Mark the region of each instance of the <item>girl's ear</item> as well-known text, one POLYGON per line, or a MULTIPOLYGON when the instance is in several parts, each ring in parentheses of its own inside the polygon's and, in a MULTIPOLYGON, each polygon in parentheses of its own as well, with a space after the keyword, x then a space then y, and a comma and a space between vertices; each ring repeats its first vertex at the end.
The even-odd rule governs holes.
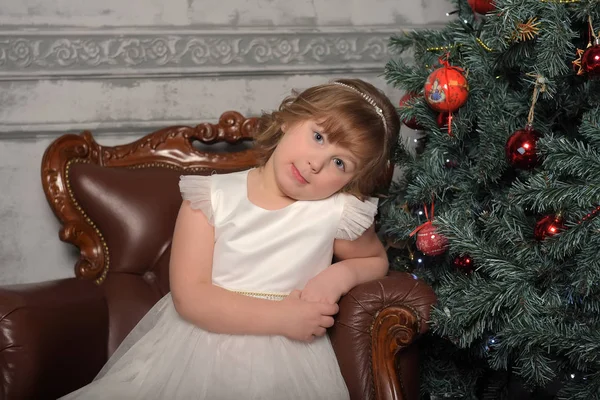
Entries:
POLYGON ((281 132, 285 134, 288 127, 288 124, 287 123, 283 123, 281 126, 281 132))

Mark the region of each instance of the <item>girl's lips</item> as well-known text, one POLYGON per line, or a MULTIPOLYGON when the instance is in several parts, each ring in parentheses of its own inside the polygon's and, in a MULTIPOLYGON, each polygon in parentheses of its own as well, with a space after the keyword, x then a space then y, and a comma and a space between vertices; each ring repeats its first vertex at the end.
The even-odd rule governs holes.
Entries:
POLYGON ((292 164, 291 166, 292 174, 296 179, 299 183, 303 184, 307 184, 308 182, 301 174, 297 168, 292 164))

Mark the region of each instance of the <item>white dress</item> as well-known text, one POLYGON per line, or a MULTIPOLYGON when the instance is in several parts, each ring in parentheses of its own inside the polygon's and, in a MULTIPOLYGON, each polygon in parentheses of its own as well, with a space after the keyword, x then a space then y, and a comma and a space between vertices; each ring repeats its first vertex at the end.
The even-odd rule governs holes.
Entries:
MULTIPOLYGON (((92 383, 62 399, 196 399, 223 400, 236 399, 269 400, 275 399, 326 400, 348 399, 349 395, 328 336, 321 337, 309 344, 278 336, 229 335, 208 332, 182 319, 174 308, 171 296, 167 293, 147 314, 127 337, 92 383)), ((208 176, 182 176, 180 183, 183 198, 190 201, 192 208, 203 210, 215 230, 215 240, 212 275, 214 285, 245 294, 276 300, 295 289, 302 289, 309 279, 331 265, 334 239, 355 240, 372 224, 378 202, 371 198, 364 202, 349 194, 337 194, 327 199, 316 201, 298 201, 278 210, 265 210, 251 203, 247 196, 247 171, 234 173, 208 176)))

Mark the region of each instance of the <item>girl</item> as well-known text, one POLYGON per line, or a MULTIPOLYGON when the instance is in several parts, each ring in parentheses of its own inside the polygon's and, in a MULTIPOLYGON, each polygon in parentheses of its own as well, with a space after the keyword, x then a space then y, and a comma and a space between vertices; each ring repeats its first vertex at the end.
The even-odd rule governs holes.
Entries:
POLYGON ((385 276, 388 266, 386 254, 374 231, 373 223, 378 201, 365 197, 374 191, 386 173, 390 148, 399 131, 399 120, 393 105, 373 86, 359 80, 339 80, 308 89, 283 101, 278 111, 263 116, 257 146, 262 151, 260 167, 248 171, 212 176, 182 176, 180 183, 183 201, 177 220, 173 239, 170 270, 171 292, 158 302, 134 329, 91 384, 69 395, 65 399, 311 399, 348 399, 348 392, 325 330, 332 325, 339 298, 357 284, 385 276), (334 254, 338 262, 330 264, 334 254))

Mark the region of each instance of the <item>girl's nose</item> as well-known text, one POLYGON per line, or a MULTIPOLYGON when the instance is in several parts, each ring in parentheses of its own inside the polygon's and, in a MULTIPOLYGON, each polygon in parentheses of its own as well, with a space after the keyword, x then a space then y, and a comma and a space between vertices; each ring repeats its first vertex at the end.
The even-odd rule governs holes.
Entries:
POLYGON ((313 159, 313 160, 308 161, 308 163, 310 167, 312 172, 315 173, 319 172, 322 168, 324 164, 323 161, 321 161, 317 159, 313 159))

